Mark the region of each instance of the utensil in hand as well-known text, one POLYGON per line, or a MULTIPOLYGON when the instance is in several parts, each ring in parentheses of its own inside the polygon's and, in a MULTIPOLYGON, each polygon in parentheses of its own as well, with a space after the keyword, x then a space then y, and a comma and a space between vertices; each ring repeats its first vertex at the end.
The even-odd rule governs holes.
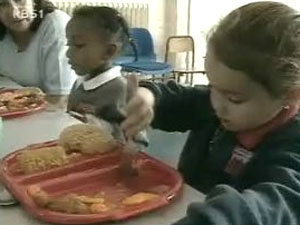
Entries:
MULTIPOLYGON (((124 132, 123 131, 124 141, 123 150, 121 154, 120 165, 120 171, 122 175, 127 176, 138 175, 138 169, 136 165, 136 161, 137 159, 138 153, 141 149, 140 145, 134 142, 133 138, 127 138, 124 132)), ((131 75, 127 77, 128 87, 130 90, 133 96, 134 96, 137 91, 138 87, 138 80, 136 75, 131 75)))
POLYGON ((87 119, 85 115, 74 111, 67 111, 68 114, 73 117, 85 123, 87 122, 87 119))

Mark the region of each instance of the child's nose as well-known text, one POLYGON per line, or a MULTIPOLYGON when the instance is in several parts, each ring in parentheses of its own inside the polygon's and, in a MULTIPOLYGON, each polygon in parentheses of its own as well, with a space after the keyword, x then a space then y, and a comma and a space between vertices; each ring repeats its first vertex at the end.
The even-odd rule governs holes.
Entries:
POLYGON ((66 52, 67 59, 68 57, 70 60, 71 56, 71 51, 69 46, 66 52))
POLYGON ((220 99, 219 101, 215 101, 213 105, 214 105, 214 108, 217 114, 217 116, 223 118, 223 119, 226 118, 226 117, 228 113, 228 108, 225 102, 226 101, 224 101, 220 99))

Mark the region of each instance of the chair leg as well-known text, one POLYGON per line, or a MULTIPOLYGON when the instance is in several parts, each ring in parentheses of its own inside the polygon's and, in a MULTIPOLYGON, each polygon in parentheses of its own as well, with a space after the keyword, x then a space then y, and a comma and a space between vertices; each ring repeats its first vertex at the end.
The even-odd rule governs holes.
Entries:
MULTIPOLYGON (((180 73, 175 73, 175 72, 173 73, 178 75, 177 76, 177 83, 180 83, 180 78, 182 74, 180 73)), ((176 76, 176 75, 175 75, 175 76, 176 76)))
POLYGON ((184 73, 185 75, 185 82, 183 83, 188 84, 190 83, 189 79, 189 75, 191 74, 188 73, 184 73))
POLYGON ((193 73, 191 73, 190 85, 193 86, 193 73))
POLYGON ((165 81, 165 74, 162 74, 162 79, 161 80, 162 82, 165 81))

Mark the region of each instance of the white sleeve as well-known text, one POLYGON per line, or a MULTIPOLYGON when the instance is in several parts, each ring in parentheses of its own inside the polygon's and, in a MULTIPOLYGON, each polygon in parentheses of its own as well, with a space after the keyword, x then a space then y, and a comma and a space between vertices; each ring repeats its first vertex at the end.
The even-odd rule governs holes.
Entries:
POLYGON ((70 68, 66 54, 67 47, 66 44, 65 28, 68 21, 69 21, 69 17, 61 12, 58 14, 53 14, 56 16, 49 14, 48 20, 43 22, 47 22, 44 33, 42 38, 41 55, 41 71, 43 71, 41 75, 41 79, 44 89, 47 94, 54 95, 65 95, 69 93, 76 78, 75 72, 70 68))

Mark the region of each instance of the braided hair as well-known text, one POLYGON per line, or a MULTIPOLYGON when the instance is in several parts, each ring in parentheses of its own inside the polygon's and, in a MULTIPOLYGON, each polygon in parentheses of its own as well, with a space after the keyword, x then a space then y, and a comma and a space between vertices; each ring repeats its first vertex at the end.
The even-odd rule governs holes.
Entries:
POLYGON ((128 42, 132 47, 133 51, 135 55, 135 61, 137 61, 137 48, 134 41, 131 37, 129 30, 129 26, 127 22, 119 12, 115 9, 110 7, 102 6, 79 6, 74 9, 73 14, 73 19, 78 17, 83 18, 89 19, 101 32, 104 32, 103 38, 107 41, 115 40, 121 44, 121 50, 128 42))

